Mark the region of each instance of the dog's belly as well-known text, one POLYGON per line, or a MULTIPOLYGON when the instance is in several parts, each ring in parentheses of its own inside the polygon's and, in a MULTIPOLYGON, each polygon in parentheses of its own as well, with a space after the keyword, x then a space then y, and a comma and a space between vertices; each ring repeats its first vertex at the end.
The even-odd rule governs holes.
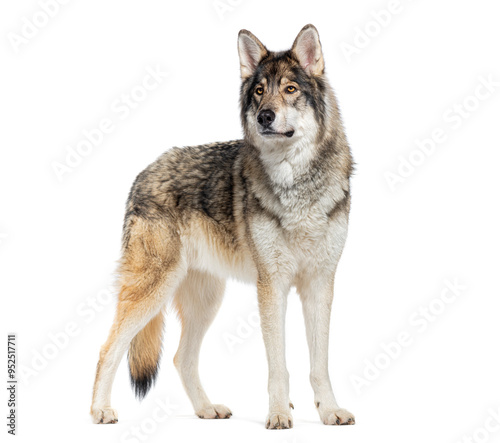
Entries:
POLYGON ((198 220, 182 235, 183 254, 188 267, 197 270, 206 272, 224 279, 233 278, 243 282, 255 284, 257 280, 257 271, 253 260, 249 251, 244 242, 239 241, 232 235, 228 233, 222 228, 206 222, 206 220, 198 220))
POLYGON ((218 248, 214 248, 207 244, 197 243, 194 247, 190 247, 188 254, 188 266, 199 271, 203 271, 224 279, 232 278, 247 283, 255 284, 257 280, 257 272, 251 259, 243 254, 234 254, 230 256, 222 252, 218 248))

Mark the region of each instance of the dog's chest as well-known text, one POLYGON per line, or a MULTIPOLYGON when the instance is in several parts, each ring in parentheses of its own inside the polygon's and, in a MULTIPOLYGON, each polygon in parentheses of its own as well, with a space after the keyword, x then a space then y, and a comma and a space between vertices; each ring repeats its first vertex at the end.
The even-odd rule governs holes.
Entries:
POLYGON ((320 250, 323 242, 330 240, 335 229, 336 223, 332 222, 330 215, 336 206, 344 200, 345 196, 342 186, 338 183, 330 186, 326 189, 312 189, 310 187, 278 194, 280 227, 288 247, 299 255, 313 253, 320 250))
MULTIPOLYGON (((280 231, 270 234, 271 238, 280 239, 281 247, 296 257, 306 258, 325 250, 325 243, 329 242, 335 237, 336 223, 331 220, 332 210, 346 198, 344 190, 348 187, 341 175, 337 176, 327 167, 310 168, 305 165, 298 166, 288 162, 284 162, 277 164, 267 164, 267 169, 269 180, 267 187, 258 182, 254 188, 256 198, 266 214, 277 223, 274 228, 280 231)), ((266 231, 262 230, 259 235, 266 231)))
POLYGON ((289 248, 300 250, 313 248, 324 236, 329 227, 327 213, 327 209, 324 201, 320 200, 310 203, 306 197, 299 195, 291 195, 281 196, 280 201, 279 215, 280 227, 282 231, 282 235, 289 248))
POLYGON ((311 209, 308 211, 303 211, 302 214, 294 214, 283 219, 283 237, 287 247, 298 256, 309 255, 317 251, 329 228, 328 220, 325 214, 315 209, 311 209))

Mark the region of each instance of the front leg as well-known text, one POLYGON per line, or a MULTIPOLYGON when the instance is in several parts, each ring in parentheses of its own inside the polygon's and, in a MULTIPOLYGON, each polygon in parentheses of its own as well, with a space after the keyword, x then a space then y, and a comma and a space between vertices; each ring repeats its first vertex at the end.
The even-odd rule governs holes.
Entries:
POLYGON ((333 298, 334 269, 330 272, 316 273, 302 276, 297 287, 302 303, 310 355, 310 380, 314 393, 316 406, 323 423, 329 425, 351 425, 355 423, 354 415, 344 409, 339 408, 332 390, 328 369, 329 330, 331 309, 333 298))
POLYGON ((262 332, 267 354, 269 376, 268 381, 269 403, 269 412, 266 422, 266 429, 287 429, 293 427, 293 419, 290 411, 291 405, 289 398, 289 375, 286 367, 285 352, 285 323, 286 301, 290 286, 273 281, 267 278, 260 278, 257 287, 262 332))

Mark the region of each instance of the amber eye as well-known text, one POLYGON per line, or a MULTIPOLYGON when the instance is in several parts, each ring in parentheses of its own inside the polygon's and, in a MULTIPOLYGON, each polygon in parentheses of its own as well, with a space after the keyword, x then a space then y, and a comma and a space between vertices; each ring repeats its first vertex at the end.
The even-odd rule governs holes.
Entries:
POLYGON ((293 93, 296 92, 297 88, 296 90, 296 87, 292 86, 288 86, 287 88, 287 92, 289 93, 293 93))
POLYGON ((257 95, 262 95, 264 91, 262 87, 258 87, 255 92, 256 92, 257 95))

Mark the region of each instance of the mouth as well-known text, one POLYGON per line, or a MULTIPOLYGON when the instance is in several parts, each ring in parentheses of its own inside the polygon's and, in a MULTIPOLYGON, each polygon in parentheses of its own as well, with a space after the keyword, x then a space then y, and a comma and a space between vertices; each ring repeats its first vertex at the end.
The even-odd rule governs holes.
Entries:
POLYGON ((266 136, 274 136, 291 138, 294 134, 295 131, 293 130, 288 131, 283 133, 274 131, 267 130, 262 132, 261 131, 261 135, 266 136))

